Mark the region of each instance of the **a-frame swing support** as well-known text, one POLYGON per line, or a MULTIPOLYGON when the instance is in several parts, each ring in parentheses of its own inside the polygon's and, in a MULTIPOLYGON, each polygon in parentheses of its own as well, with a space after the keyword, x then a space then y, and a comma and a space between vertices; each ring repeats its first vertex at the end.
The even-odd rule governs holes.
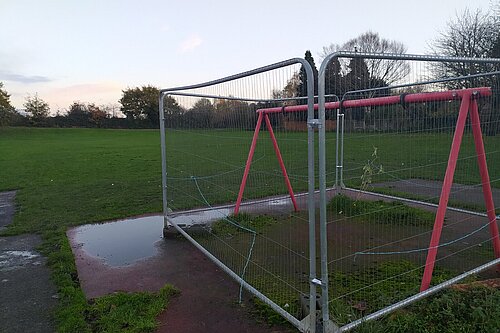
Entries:
POLYGON ((467 115, 470 114, 471 124, 482 185, 488 220, 495 257, 500 259, 500 243, 498 227, 496 220, 496 216, 486 159, 485 151, 481 128, 477 101, 480 96, 476 91, 468 91, 463 94, 447 166, 432 234, 429 247, 422 281, 420 290, 424 291, 429 288, 431 281, 434 268, 445 216, 454 175, 466 122, 467 115))
POLYGON ((257 142, 263 119, 264 119, 270 136, 273 143, 273 147, 275 151, 283 176, 286 185, 295 211, 299 210, 298 209, 297 203, 282 157, 268 114, 263 110, 257 110, 258 117, 250 149, 245 167, 243 176, 239 191, 237 200, 234 211, 234 214, 238 214, 243 196, 244 191, 246 184, 257 142))

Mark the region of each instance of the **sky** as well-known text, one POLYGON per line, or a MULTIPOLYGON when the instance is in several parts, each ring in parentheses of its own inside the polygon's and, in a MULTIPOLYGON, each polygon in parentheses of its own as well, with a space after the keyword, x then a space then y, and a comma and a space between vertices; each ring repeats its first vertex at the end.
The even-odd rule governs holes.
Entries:
POLYGON ((369 30, 379 33, 382 37, 403 42, 408 48, 408 53, 429 54, 429 42, 445 29, 448 21, 465 8, 489 10, 491 0, 408 0, 294 1, 253 0, 249 1, 225 0, 134 1, 96 0, 0 0, 0 81, 11 96, 11 102, 17 108, 21 108, 27 96, 37 95, 50 104, 52 112, 65 109, 74 101, 108 104, 117 104, 123 89, 150 84, 162 88, 166 88, 211 80, 294 57, 303 57, 306 50, 311 50, 318 68, 322 49, 332 43, 340 44, 369 30))

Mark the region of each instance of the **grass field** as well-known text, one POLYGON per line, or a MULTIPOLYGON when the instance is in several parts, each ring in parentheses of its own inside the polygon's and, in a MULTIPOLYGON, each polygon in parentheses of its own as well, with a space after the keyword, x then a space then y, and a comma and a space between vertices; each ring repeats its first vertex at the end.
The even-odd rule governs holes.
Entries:
MULTIPOLYGON (((95 328, 83 314, 89 307, 75 277, 76 268, 65 234, 66 227, 161 211, 161 181, 159 133, 155 130, 46 129, 40 128, 0 128, 0 190, 17 190, 17 211, 13 225, 6 230, 5 234, 38 233, 43 234, 44 242, 41 250, 48 256, 54 279, 59 289, 61 305, 57 314, 59 330, 64 332, 105 331, 101 326, 95 328)), ((174 210, 235 201, 251 139, 252 132, 230 131, 170 131, 169 136, 169 203, 174 210)), ((378 160, 374 162, 384 166, 385 173, 375 175, 373 181, 413 178, 439 179, 444 172, 449 149, 450 134, 392 135, 381 136, 346 134, 345 162, 347 185, 359 186, 362 168, 371 157, 375 146, 378 150, 378 160)), ((257 147, 245 198, 261 197, 286 192, 267 132, 262 134, 257 147)), ((305 133, 276 133, 295 192, 307 189, 307 159, 305 133)), ((473 153, 473 144, 470 136, 466 134, 455 181, 466 184, 476 183, 478 179, 473 153)), ((500 144, 500 137, 485 137, 491 180, 500 179, 500 154, 493 152, 500 144)), ((328 181, 331 185, 335 162, 334 133, 328 133, 328 181)), ((494 182, 493 186, 500 187, 500 182, 494 182)))

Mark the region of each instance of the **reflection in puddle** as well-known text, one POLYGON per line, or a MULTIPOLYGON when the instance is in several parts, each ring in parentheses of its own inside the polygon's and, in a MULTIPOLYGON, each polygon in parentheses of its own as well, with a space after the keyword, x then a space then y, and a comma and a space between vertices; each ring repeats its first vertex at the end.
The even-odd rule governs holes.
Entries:
POLYGON ((178 215, 173 215, 173 217, 169 217, 172 221, 176 223, 179 227, 184 228, 189 228, 195 226, 200 226, 204 227, 210 223, 228 216, 233 211, 227 208, 221 208, 217 209, 213 208, 215 209, 203 210, 189 213, 185 213, 178 215))
MULTIPOLYGON (((132 264, 138 260, 150 257, 155 255, 157 251, 155 243, 162 239, 163 227, 163 216, 150 216, 98 224, 91 224, 75 228, 75 232, 74 236, 76 244, 81 244, 82 248, 90 255, 104 260, 107 265, 114 266, 123 266, 132 264)), ((213 209, 182 214, 170 218, 174 221, 181 227, 189 229, 194 226, 205 226, 209 223, 224 217, 230 213, 230 209, 213 209)))
POLYGON ((156 255, 155 241, 156 242, 162 239, 163 222, 163 216, 151 216, 100 224, 86 225, 75 229, 75 240, 77 244, 82 244, 83 249, 91 255, 103 259, 109 266, 120 266, 129 265, 138 260, 156 255))

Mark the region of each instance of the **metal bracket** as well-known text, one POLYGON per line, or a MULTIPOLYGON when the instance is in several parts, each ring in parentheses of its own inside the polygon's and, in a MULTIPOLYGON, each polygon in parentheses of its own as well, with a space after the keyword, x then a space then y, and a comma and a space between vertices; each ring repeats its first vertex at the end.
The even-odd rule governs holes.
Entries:
POLYGON ((321 121, 318 119, 312 119, 308 121, 307 120, 307 124, 309 128, 320 128, 322 125, 321 121))
POLYGON ((322 281, 316 278, 313 278, 311 281, 311 283, 318 286, 322 286, 322 281))

